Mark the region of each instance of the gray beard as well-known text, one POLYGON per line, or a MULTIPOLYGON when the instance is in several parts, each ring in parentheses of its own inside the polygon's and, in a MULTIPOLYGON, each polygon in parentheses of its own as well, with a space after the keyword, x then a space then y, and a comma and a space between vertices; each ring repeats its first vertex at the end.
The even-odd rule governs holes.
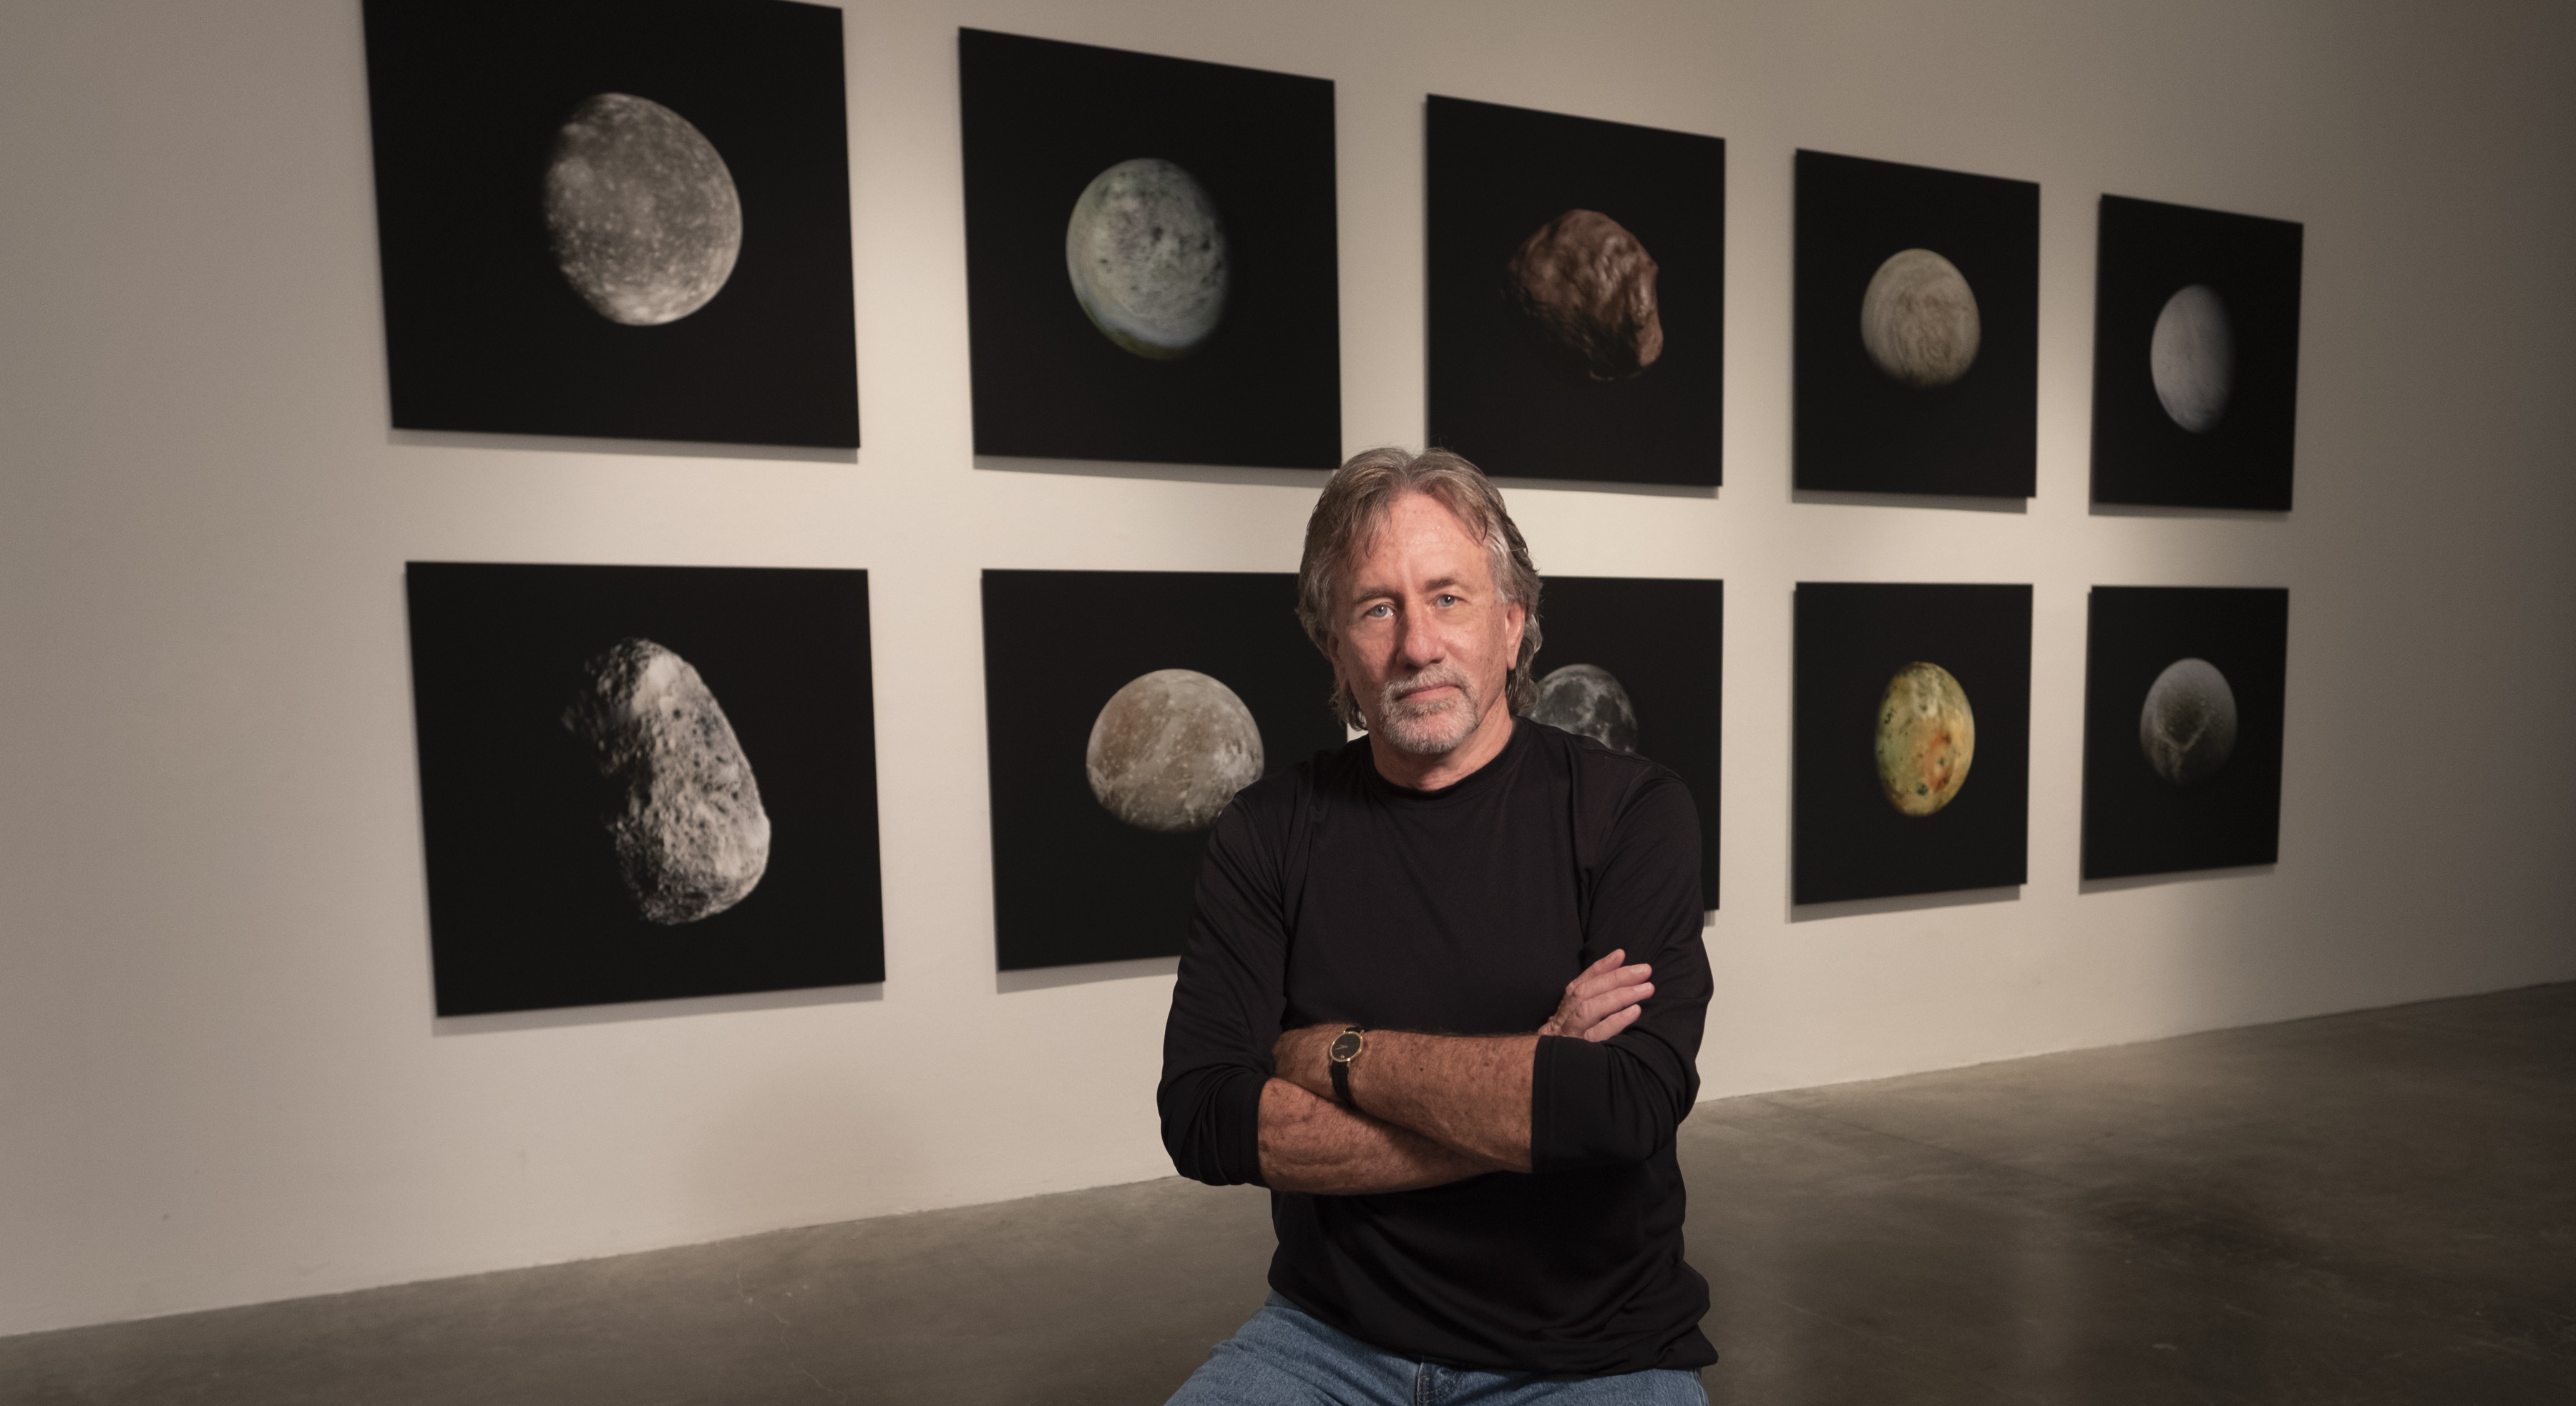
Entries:
POLYGON ((1391 680, 1381 688, 1376 728, 1403 751, 1418 755, 1444 755, 1462 745, 1475 731, 1481 709, 1474 683, 1462 672, 1443 665, 1391 680), (1400 693, 1427 684, 1449 684, 1460 690, 1457 696, 1427 705, 1399 702, 1400 693))

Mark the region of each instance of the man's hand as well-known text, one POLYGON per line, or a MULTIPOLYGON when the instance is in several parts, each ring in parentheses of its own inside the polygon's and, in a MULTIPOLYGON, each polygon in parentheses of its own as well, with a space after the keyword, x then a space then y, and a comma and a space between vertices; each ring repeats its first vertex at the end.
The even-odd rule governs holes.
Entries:
POLYGON ((1639 1017, 1642 1002, 1653 994, 1650 965, 1642 963, 1623 967, 1624 948, 1611 951, 1570 982, 1556 1012, 1535 1032, 1541 1036, 1578 1037, 1597 1043, 1619 1033, 1639 1017))

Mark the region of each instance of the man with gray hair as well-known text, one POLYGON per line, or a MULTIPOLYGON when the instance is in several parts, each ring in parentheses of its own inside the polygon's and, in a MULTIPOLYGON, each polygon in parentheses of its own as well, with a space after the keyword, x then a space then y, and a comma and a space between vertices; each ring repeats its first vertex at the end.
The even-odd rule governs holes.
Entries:
POLYGON ((1542 584, 1497 489, 1458 455, 1376 449, 1337 470, 1311 516, 1298 583, 1300 620, 1334 668, 1333 708, 1365 737, 1243 789, 1211 834, 1169 1021, 1158 1101, 1165 1141, 1179 1171, 1208 1183, 1268 1186, 1278 1238, 1268 1303, 1183 1386, 1173 1403, 1704 1402, 1696 1371, 1716 1358, 1699 1329, 1707 1286, 1682 1259, 1684 1196, 1673 1140, 1697 1093, 1695 1058, 1711 982, 1700 935, 1698 814, 1682 782, 1660 766, 1528 719, 1542 584))

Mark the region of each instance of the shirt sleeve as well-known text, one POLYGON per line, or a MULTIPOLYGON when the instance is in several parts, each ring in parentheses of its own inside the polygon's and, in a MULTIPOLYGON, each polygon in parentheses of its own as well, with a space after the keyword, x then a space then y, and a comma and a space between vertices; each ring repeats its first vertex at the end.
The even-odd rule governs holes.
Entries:
POLYGON ((1537 1173, 1631 1165, 1645 1161, 1666 1146, 1695 1101, 1699 1083, 1695 1061, 1713 984, 1701 935, 1700 834, 1696 805, 1680 780, 1658 768, 1623 796, 1595 873, 1583 961, 1587 965, 1613 949, 1626 949, 1626 962, 1650 962, 1655 990, 1632 1025, 1604 1042, 1549 1036, 1539 1040, 1533 1069, 1532 1164, 1537 1173))
POLYGON ((1209 841, 1196 890, 1196 907, 1167 1022, 1162 1076, 1157 1095, 1163 1140, 1179 1174, 1213 1185, 1261 1184, 1257 1130, 1263 1089, 1272 1073, 1271 1050, 1281 1031, 1285 1000, 1286 926, 1281 889, 1287 806, 1260 806, 1241 794, 1220 816, 1209 841))

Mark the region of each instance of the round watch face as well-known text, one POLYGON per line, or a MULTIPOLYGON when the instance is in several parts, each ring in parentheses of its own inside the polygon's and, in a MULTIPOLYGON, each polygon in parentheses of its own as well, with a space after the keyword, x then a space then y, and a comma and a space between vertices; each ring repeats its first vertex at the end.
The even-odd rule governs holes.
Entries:
POLYGON ((1362 1035, 1357 1032, 1346 1031, 1337 1036, 1330 1047, 1329 1054, 1332 1059, 1339 1062, 1348 1062, 1361 1051, 1363 1044, 1362 1035))

